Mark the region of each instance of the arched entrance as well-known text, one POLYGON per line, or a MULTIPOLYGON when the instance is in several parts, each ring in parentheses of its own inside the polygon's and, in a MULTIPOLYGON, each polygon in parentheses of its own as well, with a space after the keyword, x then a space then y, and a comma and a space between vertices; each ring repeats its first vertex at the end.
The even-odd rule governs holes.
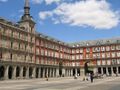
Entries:
POLYGON ((26 75, 26 67, 23 67, 23 77, 27 76, 26 75))
POLYGON ((43 78, 44 77, 43 74, 43 68, 41 68, 40 77, 43 78))
POLYGON ((98 67, 98 74, 99 74, 103 73, 101 71, 101 67, 98 67))
POLYGON ((4 74, 5 70, 4 66, 0 66, 0 79, 1 81, 4 77, 4 74))
POLYGON ((106 69, 107 68, 103 67, 103 74, 106 74, 106 69))
POLYGON ((113 72, 115 75, 117 70, 116 67, 113 67, 113 72))
POLYGON ((73 68, 73 76, 75 76, 75 68, 73 68))
POLYGON ((80 68, 77 68, 77 73, 79 77, 80 75, 80 68))
POLYGON ((108 67, 108 72, 110 77, 112 73, 111 71, 111 67, 108 67))
POLYGON ((8 78, 11 79, 12 79, 12 76, 13 70, 12 66, 9 66, 8 73, 8 78))
POLYGON ((62 74, 62 61, 60 61, 59 64, 59 75, 61 78, 62 74))
POLYGON ((20 67, 17 66, 16 71, 16 77, 19 77, 20 75, 20 67))
POLYGON ((36 78, 38 78, 39 70, 39 68, 36 68, 36 78))
POLYGON ((33 70, 31 66, 29 69, 29 78, 32 78, 33 70))

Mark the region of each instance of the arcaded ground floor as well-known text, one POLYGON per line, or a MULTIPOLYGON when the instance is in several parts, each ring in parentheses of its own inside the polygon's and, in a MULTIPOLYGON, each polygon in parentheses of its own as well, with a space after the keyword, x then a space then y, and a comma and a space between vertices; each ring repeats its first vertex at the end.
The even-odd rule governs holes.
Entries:
MULTIPOLYGON (((58 66, 44 65, 40 65, 28 64, 8 62, 6 63, 1 62, 0 65, 0 80, 16 79, 28 79, 41 78, 50 77, 48 78, 59 77, 71 77, 77 75, 81 77, 84 76, 84 68, 78 67, 62 67, 58 66)), ((92 67, 92 69, 95 75, 100 74, 98 75, 103 75, 110 76, 119 75, 120 73, 120 66, 116 66, 118 65, 114 66, 104 66, 92 67)))

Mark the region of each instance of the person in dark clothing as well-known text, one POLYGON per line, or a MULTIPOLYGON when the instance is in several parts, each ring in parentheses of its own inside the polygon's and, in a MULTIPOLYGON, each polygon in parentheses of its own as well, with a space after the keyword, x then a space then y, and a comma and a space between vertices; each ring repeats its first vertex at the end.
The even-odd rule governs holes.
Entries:
POLYGON ((90 73, 90 78, 92 84, 93 82, 93 77, 94 79, 93 74, 94 73, 90 73))

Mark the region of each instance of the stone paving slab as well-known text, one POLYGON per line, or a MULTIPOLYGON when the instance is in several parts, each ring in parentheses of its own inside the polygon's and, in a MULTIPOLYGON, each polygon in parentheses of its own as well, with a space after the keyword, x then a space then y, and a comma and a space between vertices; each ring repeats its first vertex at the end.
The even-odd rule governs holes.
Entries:
POLYGON ((40 79, 24 80, 12 80, 0 81, 0 90, 80 90, 85 88, 89 88, 90 87, 99 85, 104 83, 105 84, 111 81, 116 80, 120 80, 120 77, 108 77, 101 79, 95 79, 93 83, 92 83, 89 81, 82 81, 82 78, 75 79, 72 77, 73 78, 69 77, 71 78, 49 78, 49 81, 47 81, 44 79, 40 79))

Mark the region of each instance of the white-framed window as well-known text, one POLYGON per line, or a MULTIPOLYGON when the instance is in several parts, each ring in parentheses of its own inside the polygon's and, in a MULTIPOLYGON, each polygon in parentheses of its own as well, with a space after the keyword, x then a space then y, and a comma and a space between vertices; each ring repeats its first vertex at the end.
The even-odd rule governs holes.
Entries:
POLYGON ((83 55, 80 55, 80 59, 83 59, 83 55))
POLYGON ((105 47, 102 46, 101 49, 101 51, 105 51, 105 47))
POLYGON ((111 47, 111 50, 115 50, 116 48, 113 44, 111 47))
POLYGON ((117 52, 117 57, 120 57, 120 52, 117 52))
POLYGON ((76 59, 79 59, 79 55, 76 55, 76 59))
POLYGON ((107 60, 107 65, 111 65, 111 60, 107 60))
POLYGON ((110 47, 108 45, 106 48, 106 51, 110 51, 110 47))
POLYGON ((115 52, 110 53, 112 54, 112 57, 115 57, 115 52))
POLYGON ((102 58, 105 58, 105 53, 102 53, 102 58))
POLYGON ((110 53, 108 53, 110 52, 106 53, 106 57, 109 58, 110 57, 110 53))
POLYGON ((86 52, 90 52, 90 48, 86 48, 86 52))
POLYGON ((83 53, 83 49, 81 47, 80 52, 81 53, 83 53))
POLYGON ((97 60, 97 65, 101 65, 101 61, 99 60, 97 60))
POLYGON ((115 64, 117 64, 117 60, 115 59, 113 59, 112 62, 113 66, 115 64))
POLYGON ((117 45, 116 48, 116 50, 120 50, 120 45, 117 45))
POLYGON ((102 60, 102 65, 106 65, 106 61, 104 60, 102 60))

